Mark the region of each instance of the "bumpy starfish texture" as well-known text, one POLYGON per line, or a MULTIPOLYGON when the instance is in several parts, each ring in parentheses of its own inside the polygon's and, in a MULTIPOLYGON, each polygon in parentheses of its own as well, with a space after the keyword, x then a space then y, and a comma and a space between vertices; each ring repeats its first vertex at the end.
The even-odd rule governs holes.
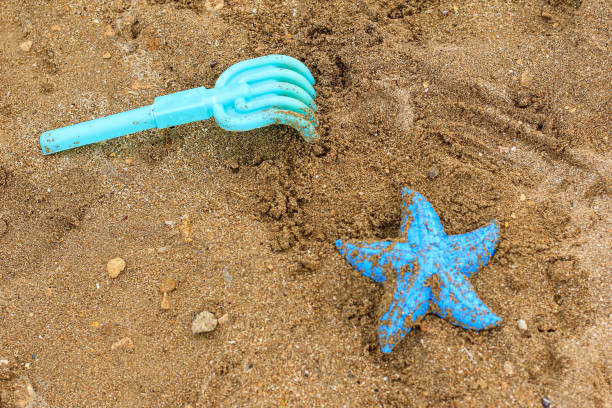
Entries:
POLYGON ((494 327, 501 321, 477 296, 467 278, 487 263, 493 255, 499 236, 499 226, 494 219, 486 226, 465 234, 450 236, 445 234, 439 218, 430 203, 420 194, 404 188, 402 192, 402 199, 400 239, 380 241, 357 241, 343 242, 339 238, 335 245, 352 266, 364 275, 379 283, 394 285, 394 294, 390 305, 380 319, 379 339, 383 353, 390 353, 398 343, 420 320, 429 310, 456 325, 467 329, 480 330, 494 327))

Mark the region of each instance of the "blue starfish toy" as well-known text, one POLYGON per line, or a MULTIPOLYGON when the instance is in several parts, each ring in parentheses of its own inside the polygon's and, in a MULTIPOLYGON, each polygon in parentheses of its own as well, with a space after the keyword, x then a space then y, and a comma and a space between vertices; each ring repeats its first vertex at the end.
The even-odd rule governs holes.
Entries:
POLYGON ((466 234, 449 236, 444 233, 440 220, 430 203, 420 194, 404 188, 402 194, 400 240, 372 241, 355 241, 343 243, 339 238, 335 245, 353 267, 376 282, 383 283, 395 291, 390 305, 380 319, 379 339, 383 353, 390 353, 398 342, 412 329, 429 310, 459 326, 469 329, 480 330, 494 327, 501 321, 477 296, 467 278, 487 263, 492 256, 499 237, 499 227, 494 219, 486 226, 466 234))

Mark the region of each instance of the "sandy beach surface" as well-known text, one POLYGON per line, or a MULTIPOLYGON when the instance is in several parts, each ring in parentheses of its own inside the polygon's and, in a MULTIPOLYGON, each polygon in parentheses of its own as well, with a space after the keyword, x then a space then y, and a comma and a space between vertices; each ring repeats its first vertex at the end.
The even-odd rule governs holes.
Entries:
POLYGON ((612 198, 612 9, 606 0, 439 1, 425 0, 111 0, 4 0, 0 9, 0 407, 612 407, 612 198), (502 228, 495 257, 469 280, 482 300, 504 320, 500 327, 482 332, 468 331, 428 314, 390 355, 382 354, 376 337, 384 289, 350 267, 334 246, 335 239, 381 239, 398 237, 402 186, 420 192, 432 203, 449 235, 469 232, 497 218, 502 228), (320 142, 309 145, 289 126, 272 126, 243 133, 225 132, 212 120, 142 133, 43 157, 37 138, 44 131, 150 104, 156 96, 200 86, 212 87, 220 74, 237 61, 273 53, 290 55, 304 62, 316 78, 320 142), (193 335, 191 320, 203 310, 221 320, 212 332, 193 335), (120 256, 127 265, 115 279, 109 276, 106 262, 120 256))

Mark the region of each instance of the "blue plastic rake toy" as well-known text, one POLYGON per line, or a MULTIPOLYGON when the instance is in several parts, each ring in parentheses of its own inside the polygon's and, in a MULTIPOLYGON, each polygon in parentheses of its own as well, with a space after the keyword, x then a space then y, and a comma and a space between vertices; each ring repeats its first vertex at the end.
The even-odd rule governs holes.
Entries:
POLYGON ((317 95, 313 87, 315 82, 314 78, 306 66, 294 58, 282 55, 270 55, 240 62, 230 67, 220 75, 213 89, 201 87, 157 97, 152 105, 45 132, 41 136, 40 141, 43 152, 46 155, 154 128, 161 129, 207 119, 213 116, 220 127, 232 131, 245 131, 274 124, 284 124, 295 128, 309 143, 318 139, 315 127, 319 125, 314 114, 316 107, 313 98, 317 95))

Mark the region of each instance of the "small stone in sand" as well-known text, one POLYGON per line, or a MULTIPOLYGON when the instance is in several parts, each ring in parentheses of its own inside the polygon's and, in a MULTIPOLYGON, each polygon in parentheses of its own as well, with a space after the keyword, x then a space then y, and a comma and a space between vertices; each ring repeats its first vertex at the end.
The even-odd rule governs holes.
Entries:
POLYGON ((20 43, 19 47, 22 51, 26 52, 30 51, 31 48, 33 44, 34 43, 30 40, 28 40, 21 43, 20 43))
POLYGON ((180 224, 179 228, 183 236, 185 242, 190 243, 188 242, 192 242, 191 234, 192 226, 189 216, 186 214, 182 216, 181 224, 180 224))
POLYGON ((128 337, 124 337, 111 345, 111 350, 114 351, 118 349, 121 349, 126 351, 131 352, 134 350, 134 345, 132 340, 128 337))
POLYGON ((109 275, 111 278, 115 278, 124 270, 126 266, 126 262, 121 258, 117 258, 111 259, 107 264, 107 271, 109 275))
POLYGON ((233 159, 229 161, 228 165, 230 169, 233 173, 237 173, 239 171, 240 167, 239 162, 235 159, 233 159))
POLYGON ((528 330, 527 329, 527 325, 524 319, 519 319, 517 323, 518 329, 522 331, 528 330))
POLYGON ((526 70, 521 74, 520 81, 520 85, 524 87, 526 87, 530 85, 532 83, 533 79, 533 75, 527 70, 526 70))
POLYGON ((217 11, 223 8, 224 4, 224 0, 205 0, 205 7, 207 11, 217 11))
POLYGON ((170 277, 167 277, 162 283, 159 287, 160 292, 163 293, 168 293, 174 291, 177 287, 177 281, 170 277))
POLYGON ((38 396, 29 379, 25 376, 21 376, 12 382, 11 386, 1 389, 0 394, 2 397, 3 406, 11 407, 17 407, 21 408, 42 406, 42 398, 38 396))
POLYGON ((226 324, 229 320, 229 315, 226 313, 218 319, 218 324, 221 325, 222 325, 226 324))
POLYGON ((432 179, 438 176, 438 170, 434 168, 432 168, 427 172, 427 176, 432 179))
POLYGON ((105 52, 103 55, 104 60, 105 59, 109 59, 111 58, 111 54, 109 52, 105 52))
POLYGON ((168 294, 169 293, 165 292, 164 291, 163 296, 160 306, 162 309, 166 310, 170 309, 170 304, 168 294))
POLYGON ((526 198, 525 194, 521 194, 519 198, 521 202, 522 201, 525 201, 526 199, 526 198))
POLYGON ((509 374, 510 376, 514 374, 514 369, 513 365, 510 361, 506 361, 504 364, 504 370, 508 376, 509 374))
POLYGON ((111 37, 115 35, 115 32, 111 26, 112 25, 107 25, 105 29, 104 36, 111 37))
POLYGON ((207 311, 202 311, 196 316, 192 322, 192 330, 193 334, 203 333, 212 331, 217 327, 218 321, 213 314, 207 311))

